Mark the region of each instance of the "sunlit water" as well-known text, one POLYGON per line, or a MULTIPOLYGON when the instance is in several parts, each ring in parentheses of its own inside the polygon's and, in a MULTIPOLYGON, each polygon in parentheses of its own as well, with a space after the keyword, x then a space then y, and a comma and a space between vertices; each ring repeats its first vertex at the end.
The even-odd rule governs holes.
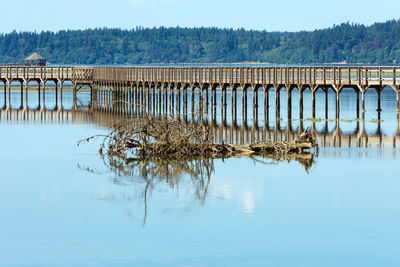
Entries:
MULTIPOLYGON (((179 176, 140 176, 140 167, 133 169, 133 176, 118 176, 104 164, 98 153, 99 140, 78 146, 77 141, 89 136, 108 132, 107 128, 93 117, 70 117, 64 121, 40 119, 23 121, 2 117, 0 124, 1 169, 0 188, 0 266, 397 266, 400 261, 400 198, 399 194, 400 148, 393 148, 392 139, 396 137, 397 122, 394 102, 389 90, 383 94, 380 135, 390 139, 382 147, 360 148, 343 146, 339 148, 323 147, 311 168, 307 171, 296 161, 279 163, 270 161, 258 162, 248 159, 214 160, 209 168, 211 175, 203 177, 191 176, 184 172, 179 176)), ((366 127, 368 135, 376 135, 378 124, 371 121, 377 118, 374 94, 367 93, 366 127)), ((341 118, 350 120, 356 118, 354 96, 350 92, 341 96, 341 118)), ((357 126, 355 122, 340 122, 343 132, 352 133, 357 126)), ((48 91, 45 107, 54 108, 54 92, 48 91)), ((79 94, 80 105, 89 106, 89 93, 79 94)), ((71 94, 65 93, 63 107, 71 109, 71 94)), ((14 91, 13 98, 15 109, 19 106, 19 95, 14 91)), ((297 117, 296 100, 293 96, 293 118, 297 117)), ((331 102, 329 116, 334 116, 335 102, 331 102)), ((324 117, 324 108, 317 110, 317 117, 324 117)), ((309 107, 304 113, 305 118, 312 117, 309 107)), ((37 107, 33 91, 31 108, 37 107)), ((259 109, 259 117, 264 118, 263 109, 259 109)), ((317 99, 317 108, 325 101, 317 99)), ((272 114, 270 124, 275 125, 272 114)), ((325 122, 315 125, 322 128, 325 122)), ((306 96, 304 102, 306 108, 308 100, 306 96)))

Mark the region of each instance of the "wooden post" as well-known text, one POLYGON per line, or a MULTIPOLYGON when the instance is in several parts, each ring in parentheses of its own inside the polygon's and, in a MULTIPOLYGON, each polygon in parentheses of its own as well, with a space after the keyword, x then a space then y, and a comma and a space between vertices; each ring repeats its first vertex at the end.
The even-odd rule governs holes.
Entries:
POLYGON ((234 102, 231 104, 235 106, 233 108, 234 116, 232 123, 235 123, 236 126, 237 122, 237 87, 233 87, 235 88, 232 88, 232 92, 234 95, 234 102))
POLYGON ((90 87, 90 98, 89 109, 93 108, 95 100, 94 87, 93 88, 94 84, 93 83, 89 85, 90 87))
POLYGON ((329 87, 325 87, 325 118, 328 119, 328 101, 329 87))
POLYGON ((154 83, 153 90, 153 97, 152 95, 153 103, 153 115, 156 115, 157 113, 157 106, 158 108, 157 99, 157 85, 158 84, 154 83))
POLYGON ((170 104, 171 102, 171 110, 173 115, 175 112, 175 85, 173 86, 171 86, 171 99, 170 104))
POLYGON ((221 105, 221 109, 222 111, 222 107, 223 107, 225 103, 224 98, 224 94, 223 90, 224 92, 223 86, 219 87, 221 88, 220 99, 221 105))
POLYGON ((7 85, 6 81, 2 81, 4 82, 4 103, 3 108, 5 109, 7 106, 7 85))
POLYGON ((303 93, 302 86, 299 86, 299 113, 299 117, 301 123, 303 119, 303 93))
MULTIPOLYGON (((195 121, 194 120, 195 112, 195 87, 193 84, 191 87, 191 122, 195 121)), ((195 75, 196 77, 196 72, 195 75)))
POLYGON ((280 120, 280 91, 276 86, 275 89, 275 100, 276 116, 276 120, 280 120))
POLYGON ((365 92, 366 92, 364 88, 362 88, 361 91, 362 107, 361 111, 363 112, 361 113, 365 113, 365 92))
POLYGON ((55 80, 55 109, 58 109, 58 80, 55 80))
POLYGON ((377 110, 379 112, 381 112, 382 111, 381 106, 381 93, 382 87, 380 86, 376 88, 377 94, 377 100, 378 102, 377 107, 378 105, 377 110))
POLYGON ((357 100, 357 105, 356 109, 357 119, 359 118, 360 110, 360 93, 359 89, 356 89, 357 98, 356 102, 357 100))
POLYGON ((336 119, 339 119, 340 115, 340 101, 339 94, 339 90, 335 90, 336 92, 336 119))
POLYGON ((73 109, 76 109, 77 107, 77 84, 75 81, 73 84, 73 109))
POLYGON ((148 114, 151 115, 151 102, 152 104, 151 95, 151 83, 148 83, 147 90, 147 102, 148 108, 147 106, 148 114))
POLYGON ((188 86, 185 86, 184 91, 184 107, 185 119, 187 119, 188 107, 188 86))
POLYGON ((63 80, 60 80, 60 109, 63 109, 63 80))
MULTIPOLYGON (((224 97, 223 95, 224 102, 223 100, 224 103, 223 103, 225 107, 227 104, 227 88, 228 87, 224 86, 223 93, 224 97)), ((222 90, 222 86, 221 89, 222 90)), ((221 92, 222 95, 222 91, 221 92)))
POLYGON ((42 110, 45 110, 45 101, 46 87, 46 80, 43 80, 43 88, 42 101, 43 103, 42 110))
POLYGON ((25 90, 25 108, 28 109, 28 80, 24 80, 25 90))
POLYGON ((254 109, 256 105, 255 100, 256 91, 254 87, 252 85, 252 90, 253 88, 252 93, 252 105, 253 109, 254 109))
POLYGON ((292 92, 289 87, 288 89, 287 87, 287 109, 288 123, 291 122, 292 118, 292 92))
POLYGON ((311 88, 312 90, 312 118, 315 118, 316 116, 316 103, 315 98, 316 90, 318 89, 311 88))
POLYGON ((257 108, 258 106, 258 88, 256 87, 255 91, 255 95, 256 103, 255 104, 257 108))
POLYGON ((268 86, 264 86, 264 127, 269 128, 269 90, 268 86))
POLYGON ((142 105, 143 105, 142 107, 144 115, 147 116, 147 106, 148 98, 147 100, 149 88, 148 85, 144 84, 143 85, 143 100, 142 105))
POLYGON ((245 85, 244 96, 244 111, 245 125, 247 125, 247 106, 248 108, 247 103, 247 91, 248 87, 247 89, 245 85))
POLYGON ((23 80, 20 80, 20 109, 22 110, 24 105, 23 102, 23 80))
POLYGON ((162 95, 162 89, 163 85, 161 84, 159 85, 157 85, 156 98, 157 98, 156 102, 157 108, 157 114, 160 115, 162 114, 162 100, 163 102, 162 95))
POLYGON ((8 80, 7 83, 8 81, 8 108, 11 109, 12 109, 11 100, 11 92, 12 86, 11 88, 12 82, 12 80, 8 80))

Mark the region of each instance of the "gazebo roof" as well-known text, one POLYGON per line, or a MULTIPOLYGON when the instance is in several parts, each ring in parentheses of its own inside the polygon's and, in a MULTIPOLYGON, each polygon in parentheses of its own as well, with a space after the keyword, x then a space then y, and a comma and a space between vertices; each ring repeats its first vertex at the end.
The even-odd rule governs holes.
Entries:
POLYGON ((44 58, 37 53, 35 52, 24 60, 27 60, 25 61, 40 60, 45 60, 45 58, 44 58))

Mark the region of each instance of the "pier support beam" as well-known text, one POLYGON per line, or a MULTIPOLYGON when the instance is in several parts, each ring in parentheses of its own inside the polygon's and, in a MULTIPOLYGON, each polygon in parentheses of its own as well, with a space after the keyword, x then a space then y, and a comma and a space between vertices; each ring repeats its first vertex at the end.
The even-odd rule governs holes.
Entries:
POLYGON ((185 86, 184 89, 184 109, 185 119, 187 122, 188 112, 188 86, 185 86))
POLYGON ((258 107, 259 106, 258 99, 258 91, 259 87, 256 87, 255 92, 255 106, 258 107))
POLYGON ((23 84, 23 80, 20 80, 20 110, 22 110, 24 106, 23 93, 24 86, 23 84))
POLYGON ((8 88, 8 102, 7 109, 12 109, 11 102, 11 92, 12 86, 11 88, 12 83, 12 80, 7 80, 8 88))
POLYGON ((381 106, 381 92, 383 88, 381 87, 376 87, 375 90, 376 88, 377 96, 377 102, 378 100, 377 107, 377 112, 381 112, 382 111, 381 106))
MULTIPOLYGON (((58 108, 58 81, 55 81, 55 108, 53 109, 57 110, 58 108)), ((97 92, 96 90, 96 94, 97 96, 97 92)), ((97 103, 97 98, 96 101, 97 103)))
POLYGON ((38 103, 37 110, 40 110, 41 108, 41 83, 39 79, 38 84, 38 103))
MULTIPOLYGON (((181 88, 182 88, 180 84, 178 84, 177 87, 177 94, 176 92, 177 97, 176 102, 177 100, 177 113, 179 114, 179 118, 180 120, 181 112, 181 88)), ((208 92, 207 94, 207 102, 208 100, 208 92)))
POLYGON ((269 89, 270 89, 267 85, 264 89, 264 108, 268 108, 267 109, 269 108, 269 89))
POLYGON ((243 122, 242 126, 245 125, 247 125, 247 93, 249 86, 250 85, 243 84, 242 86, 241 84, 242 92, 242 122, 243 122))
POLYGON ((213 93, 214 103, 214 108, 216 108, 217 104, 217 87, 216 85, 213 89, 213 93))
POLYGON ((334 85, 332 85, 333 89, 335 90, 336 98, 336 119, 338 120, 340 116, 340 95, 339 97, 341 90, 342 92, 343 86, 339 86, 337 87, 334 85))
POLYGON ((361 109, 362 113, 365 113, 365 90, 361 90, 361 99, 362 105, 361 109))
POLYGON ((254 99, 257 99, 257 91, 258 91, 257 89, 253 89, 253 115, 252 119, 253 117, 253 122, 252 129, 256 127, 258 127, 258 106, 256 102, 258 101, 254 99))
MULTIPOLYGON (((152 102, 151 95, 152 97, 151 91, 152 87, 150 82, 147 86, 147 111, 148 115, 151 115, 152 109, 152 102)), ((123 94, 125 97, 125 88, 123 84, 123 94)))
POLYGON ((291 122, 292 116, 292 91, 290 87, 291 86, 287 86, 287 109, 288 123, 291 122))
POLYGON ((357 97, 356 100, 356 111, 357 119, 359 119, 360 115, 360 92, 357 88, 355 89, 357 97))
POLYGON ((4 85, 4 100, 3 109, 6 109, 7 107, 7 85, 6 81, 3 81, 4 85))
POLYGON ((279 119, 280 121, 280 90, 279 86, 274 86, 275 90, 275 101, 276 113, 276 117, 277 121, 279 119))
POLYGON ((244 91, 244 96, 243 94, 244 98, 244 104, 246 113, 247 115, 247 106, 248 108, 247 103, 247 94, 248 88, 246 87, 244 91))
POLYGON ((235 86, 233 90, 234 98, 234 124, 237 125, 237 86, 235 86))
POLYGON ((318 88, 318 87, 314 88, 310 88, 312 92, 312 118, 315 118, 316 116, 316 102, 315 98, 316 92, 318 88))
POLYGON ((43 82, 43 89, 42 100, 43 106, 42 104, 41 110, 45 110, 45 102, 46 86, 46 80, 41 81, 43 82))
MULTIPOLYGON (((63 108, 63 86, 64 80, 60 80, 60 104, 59 109, 62 110, 63 108)), ((105 95, 105 92, 104 93, 105 95)))
POLYGON ((24 80, 23 85, 24 83, 25 89, 25 102, 24 109, 28 109, 28 82, 29 82, 28 80, 24 80))
POLYGON ((256 100, 255 102, 256 98, 256 94, 257 94, 256 88, 253 84, 252 86, 252 105, 253 109, 254 109, 256 105, 256 100))
MULTIPOLYGON (((225 84, 223 87, 223 99, 224 99, 223 103, 226 108, 227 104, 227 87, 225 84)), ((222 95, 222 90, 221 93, 222 95)))
POLYGON ((223 107, 225 104, 224 95, 225 97, 224 90, 224 86, 221 86, 220 102, 221 106, 221 111, 223 108, 223 107))
POLYGON ((298 85, 299 95, 299 115, 300 123, 302 123, 303 117, 303 87, 302 85, 298 85))
POLYGON ((74 82, 73 85, 73 109, 76 109, 77 107, 77 83, 74 82))
POLYGON ((324 88, 325 94, 325 119, 328 119, 328 100, 329 88, 327 87, 324 88))
POLYGON ((193 84, 191 87, 191 109, 192 123, 195 115, 195 88, 196 88, 193 84))
POLYGON ((340 99, 339 95, 340 93, 338 90, 334 93, 336 93, 336 119, 339 119, 340 115, 340 99))

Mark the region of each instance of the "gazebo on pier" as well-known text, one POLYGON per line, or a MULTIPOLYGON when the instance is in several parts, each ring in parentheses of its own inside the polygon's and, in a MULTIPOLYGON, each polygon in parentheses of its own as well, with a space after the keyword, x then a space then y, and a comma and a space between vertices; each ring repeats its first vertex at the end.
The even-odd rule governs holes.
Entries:
POLYGON ((46 59, 38 54, 39 53, 35 52, 33 54, 26 58, 25 59, 25 65, 30 66, 46 66, 46 59))

